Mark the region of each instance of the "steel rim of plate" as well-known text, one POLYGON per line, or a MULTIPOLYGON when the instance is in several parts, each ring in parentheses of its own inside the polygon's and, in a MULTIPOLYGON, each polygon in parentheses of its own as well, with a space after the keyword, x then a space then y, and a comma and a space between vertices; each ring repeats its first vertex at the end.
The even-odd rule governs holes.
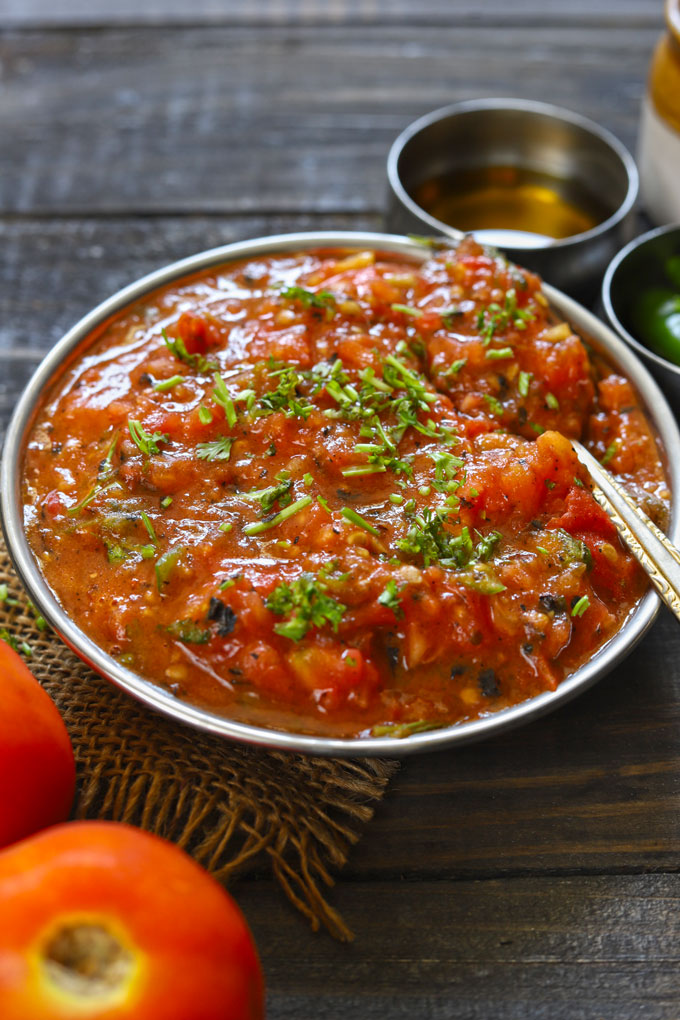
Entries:
MULTIPOLYGON (((24 534, 20 493, 21 467, 26 438, 41 401, 70 355, 97 326, 129 304, 184 275, 240 259, 317 248, 379 249, 425 260, 428 249, 406 237, 382 233, 333 231, 284 234, 225 245, 185 258, 146 275, 105 300, 75 324, 44 358, 21 396, 8 427, 0 472, 0 509, 8 551, 19 576, 34 604, 65 643, 88 665, 141 702, 171 718, 237 742, 311 755, 355 757, 379 756, 398 757, 460 745, 499 734, 553 710, 587 688, 622 661, 650 628, 659 608, 658 596, 650 589, 618 633, 587 662, 553 690, 481 718, 401 738, 388 737, 334 738, 275 730, 234 721, 179 700, 115 661, 88 637, 62 609, 42 575, 24 534)), ((675 495, 680 489, 680 433, 668 403, 648 371, 627 345, 589 311, 546 283, 542 288, 553 308, 579 332, 586 333, 634 383, 650 420, 657 430, 664 449, 666 471, 673 496, 669 536, 676 545, 680 543, 680 516, 675 495)), ((451 238, 442 238, 443 245, 451 245, 451 238)))

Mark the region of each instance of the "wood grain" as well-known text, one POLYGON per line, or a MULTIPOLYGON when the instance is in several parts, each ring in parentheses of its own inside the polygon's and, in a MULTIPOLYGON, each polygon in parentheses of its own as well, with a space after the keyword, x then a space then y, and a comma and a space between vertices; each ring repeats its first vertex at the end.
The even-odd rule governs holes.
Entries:
POLYGON ((362 842, 350 860, 350 874, 363 877, 381 874, 486 877, 496 874, 606 872, 677 868, 680 842, 678 795, 680 788, 680 682, 675 667, 680 651, 680 629, 666 610, 650 634, 622 665, 571 704, 515 732, 487 742, 409 762, 397 776, 371 824, 371 838, 362 842))
POLYGON ((512 1020, 526 1017, 564 1020, 677 1020, 680 997, 679 943, 680 931, 680 877, 676 875, 440 882, 343 882, 334 900, 356 931, 356 942, 342 947, 326 939, 309 939, 302 955, 299 950, 304 922, 295 930, 281 895, 267 882, 243 882, 237 894, 261 949, 270 990, 268 1015, 287 1020, 512 1020))
POLYGON ((3 70, 3 133, 12 143, 0 148, 0 212, 43 215, 212 213, 233 214, 375 213, 384 209, 385 161, 392 140, 413 118, 438 106, 475 96, 513 95, 545 99, 588 114, 618 134, 627 145, 634 145, 640 99, 657 28, 628 29, 617 25, 585 31, 580 27, 510 27, 500 32, 479 25, 448 30, 417 26, 407 32, 389 23, 386 27, 273 29, 237 28, 187 29, 180 34, 169 29, 7 33, 0 40, 0 60, 3 70))
MULTIPOLYGON (((0 0, 0 348, 5 365, 0 381, 0 427, 39 358, 80 316, 122 285, 171 260, 228 241, 294 229, 380 229, 385 195, 384 165, 389 145, 403 126, 425 111, 471 96, 515 95, 552 101, 593 117, 633 147, 649 59, 662 23, 662 0, 515 0, 421 0, 197 0, 192 6, 176 1, 0 0)), ((259 942, 269 989, 268 1020, 676 1020, 680 1013, 680 811, 680 629, 664 614, 630 658, 575 702, 533 724, 485 743, 406 761, 331 896, 358 937, 349 948, 312 935, 272 883, 254 876, 233 887, 259 942)))
POLYGON ((615 5, 608 0, 576 0, 566 8, 561 4, 546 4, 539 0, 516 0, 511 6, 499 0, 455 0, 422 0, 417 4, 404 0, 257 0, 199 0, 191 5, 181 0, 148 0, 143 4, 129 0, 118 0, 117 4, 93 0, 63 0, 56 6, 46 0, 4 0, 0 6, 0 16, 5 24, 17 26, 81 26, 133 24, 151 25, 224 24, 276 25, 347 24, 362 26, 368 24, 401 23, 406 25, 436 23, 448 26, 485 20, 491 29, 501 23, 559 23, 579 21, 583 23, 615 23, 625 18, 627 24, 661 24, 660 4, 655 0, 621 0, 615 5))

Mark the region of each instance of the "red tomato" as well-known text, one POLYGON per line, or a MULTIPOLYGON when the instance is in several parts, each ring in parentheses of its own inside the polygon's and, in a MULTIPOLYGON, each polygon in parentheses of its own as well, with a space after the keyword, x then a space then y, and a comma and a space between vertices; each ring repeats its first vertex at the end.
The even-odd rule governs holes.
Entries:
POLYGON ((73 752, 67 731, 56 707, 21 659, 4 641, 0 641, 0 800, 0 847, 28 836, 40 829, 65 820, 69 815, 75 791, 75 768, 73 752))
POLYGON ((118 822, 75 822, 54 827, 0 853, 0 1010, 3 1020, 178 1020, 263 1020, 263 977, 254 945, 243 916, 225 889, 175 845, 118 822))
POLYGON ((180 317, 177 326, 177 331, 184 342, 188 354, 203 354, 207 349, 209 340, 212 340, 209 329, 204 319, 197 315, 185 312, 180 317))

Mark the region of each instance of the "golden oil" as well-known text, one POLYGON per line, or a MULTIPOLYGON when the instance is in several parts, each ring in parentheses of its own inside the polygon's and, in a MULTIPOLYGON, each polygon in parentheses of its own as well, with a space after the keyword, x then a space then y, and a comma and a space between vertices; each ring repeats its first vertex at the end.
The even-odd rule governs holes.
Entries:
MULTIPOLYGON (((478 168, 459 169, 426 181, 414 193, 414 200, 431 215, 443 222, 460 230, 498 234, 517 233, 516 243, 521 244, 521 235, 525 235, 528 242, 542 236, 546 243, 586 232, 608 218, 614 210, 608 208, 583 186, 543 172, 515 166, 487 166, 478 168)), ((496 243, 513 243, 513 238, 509 235, 496 243)), ((494 240, 490 235, 483 240, 494 240)))

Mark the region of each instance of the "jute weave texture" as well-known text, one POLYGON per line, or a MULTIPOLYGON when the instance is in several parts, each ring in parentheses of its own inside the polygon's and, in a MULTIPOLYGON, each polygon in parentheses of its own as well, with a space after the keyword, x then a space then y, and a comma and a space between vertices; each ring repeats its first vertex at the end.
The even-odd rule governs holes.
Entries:
POLYGON ((32 647, 28 665, 55 701, 70 733, 77 763, 78 789, 74 817, 123 821, 161 835, 183 848, 225 884, 238 874, 267 862, 292 903, 307 916, 315 930, 322 924, 338 939, 352 937, 340 914, 327 902, 325 893, 374 810, 398 764, 376 759, 341 760, 312 758, 239 746, 163 718, 127 696, 80 661, 53 632, 38 628, 0 536, 0 584, 6 584, 9 597, 0 604, 0 626, 32 647))

